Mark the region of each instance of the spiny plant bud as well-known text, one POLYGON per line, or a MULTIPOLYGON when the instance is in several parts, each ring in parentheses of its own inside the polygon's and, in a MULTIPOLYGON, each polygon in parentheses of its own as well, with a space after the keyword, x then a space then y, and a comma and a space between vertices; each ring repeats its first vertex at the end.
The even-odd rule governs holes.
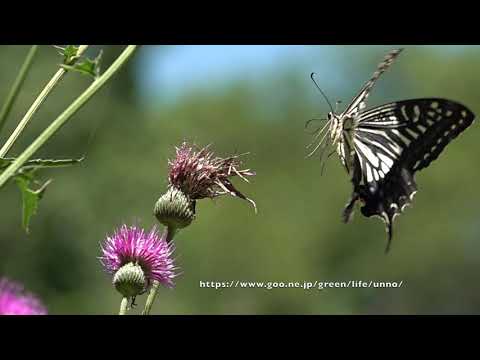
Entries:
POLYGON ((144 272, 141 267, 137 264, 130 262, 121 267, 114 275, 113 279, 113 283, 115 287, 123 296, 128 298, 136 296, 140 294, 145 290, 147 283, 144 272))
POLYGON ((169 187, 168 191, 159 198, 154 207, 154 213, 159 222, 164 225, 173 229, 179 229, 184 228, 191 224, 195 217, 195 203, 186 195, 180 190, 174 187, 169 187))

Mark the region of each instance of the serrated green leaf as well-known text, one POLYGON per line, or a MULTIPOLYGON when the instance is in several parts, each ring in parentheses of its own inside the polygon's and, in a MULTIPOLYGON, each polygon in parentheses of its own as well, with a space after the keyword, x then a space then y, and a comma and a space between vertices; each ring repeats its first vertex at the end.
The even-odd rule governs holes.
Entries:
POLYGON ((38 190, 34 190, 29 187, 34 180, 33 171, 32 172, 20 175, 15 177, 15 181, 17 185, 21 192, 22 198, 22 225, 27 234, 29 231, 29 226, 32 216, 36 214, 38 208, 38 204, 51 180, 49 180, 42 185, 38 190))
POLYGON ((85 75, 88 75, 93 77, 94 78, 98 77, 96 73, 95 64, 88 59, 72 66, 62 64, 61 67, 67 70, 74 71, 76 71, 85 75))
POLYGON ((61 65, 64 69, 69 70, 76 71, 82 73, 82 74, 91 76, 95 79, 99 77, 100 71, 100 62, 102 55, 102 51, 100 51, 98 56, 92 60, 88 58, 83 59, 82 61, 78 62, 73 65, 69 65, 65 64, 61 65))
MULTIPOLYGON (((83 157, 79 159, 35 159, 27 161, 15 174, 13 177, 17 185, 21 192, 22 198, 22 225, 26 232, 29 233, 29 226, 32 216, 36 214, 38 208, 38 204, 43 195, 46 188, 51 181, 51 179, 44 183, 39 189, 35 190, 31 189, 31 184, 38 183, 35 178, 36 171, 43 168, 65 167, 74 165, 84 160, 83 157)), ((0 158, 0 173, 4 171, 16 158, 0 158)))
POLYGON ((68 45, 64 48, 59 46, 53 46, 56 48, 60 50, 59 53, 63 58, 63 64, 70 64, 77 56, 77 55, 79 47, 80 46, 68 45))

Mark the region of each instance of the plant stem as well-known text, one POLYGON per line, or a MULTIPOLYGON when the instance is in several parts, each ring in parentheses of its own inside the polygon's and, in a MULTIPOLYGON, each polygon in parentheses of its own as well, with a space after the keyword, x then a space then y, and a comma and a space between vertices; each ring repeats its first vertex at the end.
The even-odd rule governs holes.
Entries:
POLYGON ((169 244, 173 239, 173 238, 177 231, 177 228, 173 227, 167 227, 165 231, 165 238, 167 243, 169 244))
POLYGON ((30 49, 20 70, 5 101, 5 102, 0 112, 0 132, 3 127, 10 111, 15 100, 33 62, 34 57, 38 49, 38 45, 33 45, 30 49))
POLYGON ((134 52, 137 46, 135 45, 129 45, 107 70, 90 85, 65 111, 55 119, 29 147, 0 175, 0 188, 5 185, 9 178, 14 175, 19 168, 61 128, 95 93, 115 74, 134 52))
POLYGON ((159 283, 157 280, 155 280, 151 288, 148 296, 147 299, 144 310, 143 309, 142 315, 149 315, 150 312, 156 297, 158 290, 160 284, 159 283))
MULTIPOLYGON (((3 158, 11 148, 17 139, 30 121, 32 117, 38 109, 46 99, 53 89, 59 82, 63 77, 67 71, 66 69, 60 68, 54 75, 42 91, 28 110, 13 132, 0 150, 0 158, 3 158)), ((77 51, 76 57, 72 60, 72 64, 85 52, 89 45, 80 45, 77 51)))
POLYGON ((127 310, 128 304, 128 299, 127 297, 123 297, 121 303, 120 308, 119 315, 125 315, 127 310))
MULTIPOLYGON (((160 283, 156 280, 153 283, 146 301, 145 307, 142 313, 142 315, 149 315, 150 312, 156 297, 160 283)), ((174 236, 176 232, 176 229, 171 227, 166 227, 165 232, 166 242, 170 243, 174 236)))

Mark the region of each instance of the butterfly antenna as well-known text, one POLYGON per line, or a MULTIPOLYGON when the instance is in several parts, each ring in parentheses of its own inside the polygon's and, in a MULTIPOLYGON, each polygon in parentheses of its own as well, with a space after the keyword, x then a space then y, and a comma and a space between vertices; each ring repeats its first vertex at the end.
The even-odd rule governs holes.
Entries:
POLYGON ((322 95, 328 104, 333 114, 335 112, 329 100, 325 94, 321 89, 317 83, 314 77, 315 77, 316 73, 314 72, 312 72, 310 77, 311 77, 312 80, 316 87, 322 95))

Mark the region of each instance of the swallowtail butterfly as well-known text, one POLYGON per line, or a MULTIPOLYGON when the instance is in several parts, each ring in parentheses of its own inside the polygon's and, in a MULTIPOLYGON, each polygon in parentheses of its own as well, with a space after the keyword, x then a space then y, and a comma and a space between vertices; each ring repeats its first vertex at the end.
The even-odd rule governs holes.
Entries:
MULTIPOLYGON (((437 158, 447 144, 472 124, 475 116, 468 108, 454 101, 437 98, 430 98, 407 100, 390 103, 366 110, 366 101, 375 83, 381 75, 394 61, 403 49, 389 52, 374 74, 344 111, 337 114, 329 103, 331 110, 322 129, 317 129, 314 142, 322 136, 310 155, 321 149, 322 154, 331 145, 335 147, 342 163, 351 178, 353 186, 353 193, 343 212, 343 219, 346 224, 351 219, 355 203, 361 200, 361 212, 365 217, 378 216, 385 222, 387 236, 387 253, 391 243, 393 221, 412 201, 417 189, 414 177, 416 171, 426 168, 431 162, 437 158)), ((318 88, 322 94, 326 98, 322 91, 318 88)))

